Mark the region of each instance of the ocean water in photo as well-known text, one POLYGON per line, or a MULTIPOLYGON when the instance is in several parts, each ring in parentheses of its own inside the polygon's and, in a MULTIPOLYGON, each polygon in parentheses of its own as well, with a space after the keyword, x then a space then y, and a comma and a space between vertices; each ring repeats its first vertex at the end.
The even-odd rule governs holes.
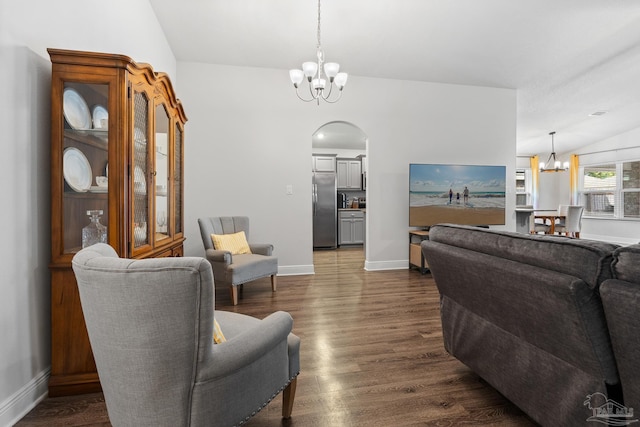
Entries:
MULTIPOLYGON (((411 192, 410 194, 410 207, 435 206, 457 206, 464 207, 463 195, 461 192, 458 200, 455 192, 449 204, 449 194, 441 192, 411 192)), ((505 192, 470 192, 467 207, 480 208, 505 208, 505 192)))

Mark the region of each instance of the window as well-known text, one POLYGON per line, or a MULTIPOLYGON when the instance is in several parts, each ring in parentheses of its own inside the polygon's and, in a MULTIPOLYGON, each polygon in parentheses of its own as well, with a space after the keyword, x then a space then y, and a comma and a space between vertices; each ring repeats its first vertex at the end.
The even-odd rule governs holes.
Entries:
POLYGON ((585 216, 612 218, 633 218, 640 219, 640 161, 624 162, 583 167, 581 198, 585 216))
POLYGON ((628 218, 640 218, 640 162, 629 162, 622 165, 622 189, 623 211, 623 217, 628 218))
POLYGON ((516 170, 516 205, 518 206, 529 205, 531 197, 531 170, 516 170))

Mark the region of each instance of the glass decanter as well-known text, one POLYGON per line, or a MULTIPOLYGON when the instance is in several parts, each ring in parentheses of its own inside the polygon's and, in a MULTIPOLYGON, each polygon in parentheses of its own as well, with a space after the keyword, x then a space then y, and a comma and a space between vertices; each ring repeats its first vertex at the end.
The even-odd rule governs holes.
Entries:
POLYGON ((100 217, 103 213, 103 210, 88 210, 86 215, 90 216, 90 224, 82 229, 82 249, 97 243, 107 243, 107 227, 100 223, 100 217))

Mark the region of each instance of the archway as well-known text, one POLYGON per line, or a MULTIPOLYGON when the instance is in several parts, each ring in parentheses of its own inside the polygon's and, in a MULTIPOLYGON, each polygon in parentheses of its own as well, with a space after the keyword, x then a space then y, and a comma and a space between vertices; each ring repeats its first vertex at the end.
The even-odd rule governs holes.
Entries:
POLYGON ((320 126, 312 135, 312 150, 314 163, 312 209, 313 214, 314 250, 327 249, 335 249, 341 247, 361 247, 366 251, 366 227, 367 155, 368 137, 362 129, 351 123, 344 121, 332 121, 320 126), (328 165, 334 166, 332 171, 328 165))

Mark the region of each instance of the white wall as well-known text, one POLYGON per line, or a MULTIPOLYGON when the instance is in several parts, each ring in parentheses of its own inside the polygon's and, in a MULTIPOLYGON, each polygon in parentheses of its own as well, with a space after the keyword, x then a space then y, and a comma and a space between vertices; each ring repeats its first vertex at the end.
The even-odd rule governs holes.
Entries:
POLYGON ((0 364, 0 425, 10 425, 25 413, 46 393, 48 372, 50 365, 50 286, 48 265, 50 258, 50 193, 49 189, 50 153, 50 64, 46 47, 99 51, 124 54, 139 62, 152 63, 156 71, 164 71, 175 77, 176 66, 175 59, 147 0, 113 0, 107 3, 95 0, 24 1, 0 0, 0 127, 2 131, 0 165, 3 207, 0 211, 3 241, 0 247, 0 364))
MULTIPOLYGON (((640 161, 640 127, 630 131, 582 148, 575 153, 579 155, 580 166, 585 166, 620 161, 640 161)), ((615 220, 600 218, 582 218, 581 238, 601 240, 624 245, 632 244, 640 242, 640 220, 615 220)))
POLYGON ((410 162, 506 165, 508 181, 507 226, 498 228, 515 229, 515 159, 516 93, 512 90, 366 78, 351 76, 341 101, 332 105, 300 102, 290 86, 286 70, 261 69, 181 62, 178 66, 179 81, 177 87, 188 117, 185 151, 185 229, 187 240, 185 248, 186 255, 202 255, 203 249, 197 226, 197 217, 244 214, 251 216, 251 240, 275 243, 281 274, 312 273, 311 168, 311 135, 319 126, 334 120, 348 121, 362 129, 369 139, 367 153, 369 176, 367 195, 367 269, 408 268, 408 166, 410 162), (287 184, 293 185, 294 194, 287 196, 285 190, 287 184))
POLYGON ((534 208, 542 210, 556 210, 560 204, 566 205, 571 204, 570 175, 568 171, 564 172, 549 172, 539 173, 539 187, 538 202, 534 208))

